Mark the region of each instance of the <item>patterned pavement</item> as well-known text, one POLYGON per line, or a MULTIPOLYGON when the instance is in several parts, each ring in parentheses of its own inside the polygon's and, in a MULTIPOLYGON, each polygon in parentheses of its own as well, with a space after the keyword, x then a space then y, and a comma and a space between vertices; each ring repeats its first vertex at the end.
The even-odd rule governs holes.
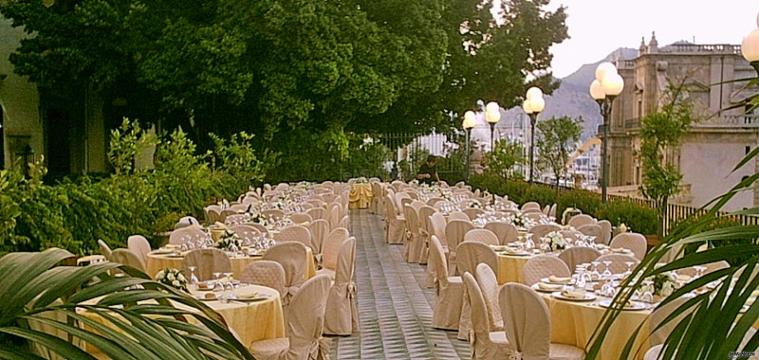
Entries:
POLYGON ((389 245, 384 242, 383 222, 380 216, 371 214, 366 210, 353 210, 351 214, 352 233, 357 239, 356 274, 356 282, 358 290, 358 308, 360 324, 360 331, 349 337, 334 337, 332 345, 332 359, 470 359, 469 343, 457 340, 455 332, 438 330, 431 328, 432 310, 435 298, 434 290, 425 288, 425 266, 406 263, 402 258, 403 247, 399 245, 389 245))

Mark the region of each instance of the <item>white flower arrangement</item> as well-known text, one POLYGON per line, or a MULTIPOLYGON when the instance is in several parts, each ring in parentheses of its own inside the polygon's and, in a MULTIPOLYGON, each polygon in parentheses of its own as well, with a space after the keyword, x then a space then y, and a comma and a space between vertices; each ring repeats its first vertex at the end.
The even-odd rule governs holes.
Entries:
POLYGON ((545 244, 547 244, 551 251, 559 251, 563 250, 567 248, 569 244, 562 234, 557 231, 552 231, 543 236, 540 240, 545 244))
POLYGON ((187 291, 187 280, 181 271, 177 269, 173 268, 166 268, 159 271, 156 275, 156 281, 183 291, 187 291))
POLYGON ((219 249, 230 250, 234 247, 239 251, 242 247, 242 240, 236 233, 226 230, 220 239, 216 242, 215 247, 219 249))
POLYGON ((411 181, 410 180, 409 184, 414 185, 419 185, 419 181, 415 179, 411 181))
POLYGON ((672 294, 677 287, 677 278, 674 272, 665 272, 660 274, 653 276, 653 280, 647 285, 642 285, 642 292, 650 292, 654 295, 662 297, 667 297, 672 294))
POLYGON ((629 228, 625 225, 627 224, 622 223, 617 227, 620 233, 625 233, 629 231, 629 228))
POLYGON ((482 204, 478 201, 474 199, 470 199, 468 203, 468 207, 471 208, 482 208, 482 204))
POLYGON ((525 227, 527 224, 527 218, 523 217, 521 213, 514 213, 509 219, 510 222, 514 225, 518 227, 525 227))

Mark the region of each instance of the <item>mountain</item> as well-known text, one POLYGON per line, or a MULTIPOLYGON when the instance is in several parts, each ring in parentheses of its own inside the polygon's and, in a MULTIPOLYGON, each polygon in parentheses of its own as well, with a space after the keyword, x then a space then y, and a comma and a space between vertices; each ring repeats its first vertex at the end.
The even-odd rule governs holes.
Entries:
MULTIPOLYGON (((590 138, 596 134, 598 126, 602 121, 598 105, 589 95, 589 85, 595 78, 595 70, 598 64, 604 61, 624 60, 635 59, 638 55, 638 50, 630 48, 619 48, 611 53, 606 57, 594 63, 582 65, 578 70, 564 78, 560 79, 561 83, 558 89, 550 96, 546 96, 546 107, 540 115, 540 119, 547 119, 552 117, 569 116, 574 118, 583 117, 583 129, 582 140, 590 138)), ((501 119, 521 119, 525 116, 520 107, 506 110, 501 119)), ((506 128, 512 126, 508 121, 499 123, 499 128, 506 128)))

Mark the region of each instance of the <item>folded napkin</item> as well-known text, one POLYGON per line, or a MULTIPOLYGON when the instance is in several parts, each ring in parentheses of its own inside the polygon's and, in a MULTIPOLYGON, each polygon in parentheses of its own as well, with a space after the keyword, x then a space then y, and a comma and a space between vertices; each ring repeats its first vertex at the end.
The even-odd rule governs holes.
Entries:
POLYGON ((615 253, 626 253, 631 251, 625 248, 610 248, 610 252, 611 251, 615 253))
POLYGON ((562 296, 569 298, 576 299, 584 299, 587 292, 583 289, 570 289, 568 290, 564 290, 561 292, 562 296))
POLYGON ((563 285, 552 284, 540 282, 538 284, 538 288, 545 291, 558 291, 562 289, 563 285))
POLYGON ((548 278, 550 282, 555 283, 568 283, 572 280, 571 279, 570 277, 560 277, 552 275, 548 278))

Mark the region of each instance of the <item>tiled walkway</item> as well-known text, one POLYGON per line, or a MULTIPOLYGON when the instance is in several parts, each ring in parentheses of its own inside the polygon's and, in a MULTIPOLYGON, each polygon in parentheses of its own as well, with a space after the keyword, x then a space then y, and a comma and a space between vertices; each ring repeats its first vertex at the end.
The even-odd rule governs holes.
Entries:
POLYGON ((431 327, 432 309, 435 297, 434 290, 425 288, 425 267, 415 264, 408 264, 402 258, 403 247, 399 245, 387 245, 383 238, 383 223, 380 216, 370 214, 365 210, 354 210, 351 214, 352 233, 357 238, 356 281, 358 289, 358 307, 361 331, 349 337, 334 338, 332 348, 332 359, 470 359, 469 343, 457 340, 455 332, 436 330, 431 327))

